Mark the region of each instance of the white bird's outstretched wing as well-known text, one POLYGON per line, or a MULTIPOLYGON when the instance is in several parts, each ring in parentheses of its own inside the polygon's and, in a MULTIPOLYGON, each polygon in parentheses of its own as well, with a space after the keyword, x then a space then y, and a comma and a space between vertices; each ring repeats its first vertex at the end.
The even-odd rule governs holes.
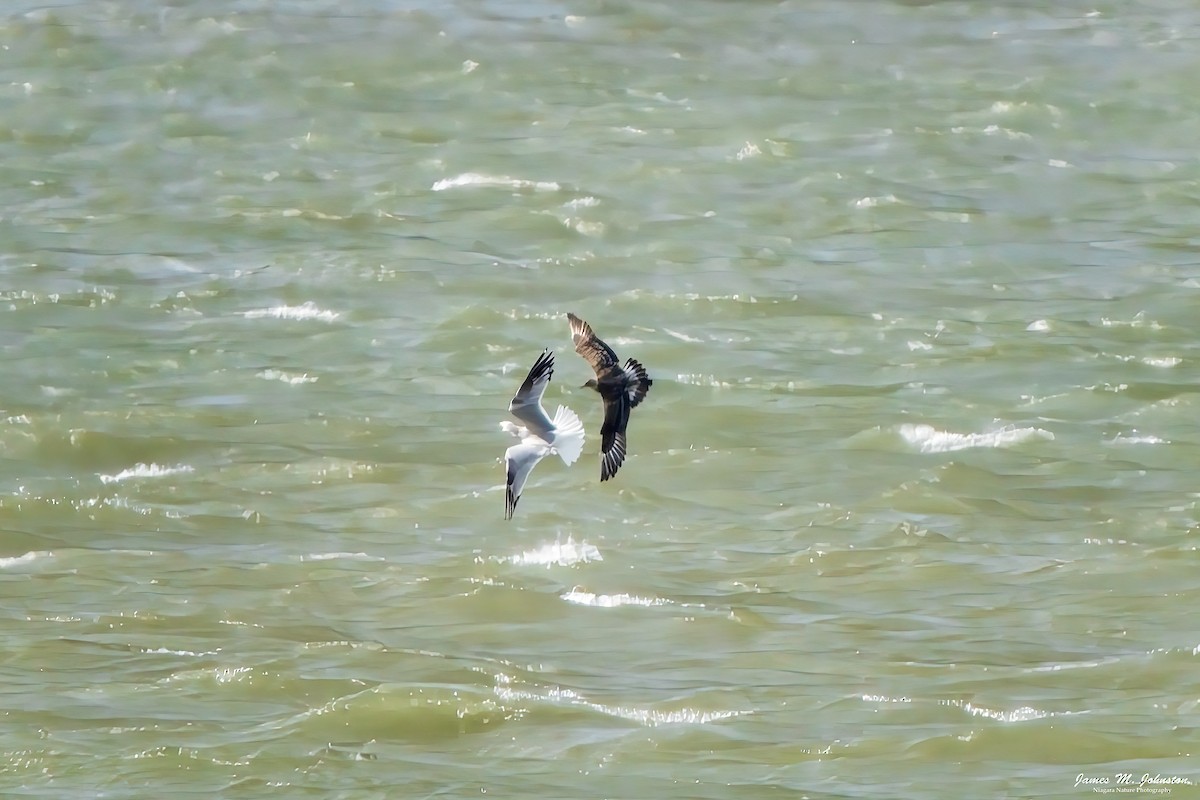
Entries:
POLYGON ((554 426, 541 404, 543 395, 553 373, 554 359, 552 350, 546 349, 535 362, 521 386, 512 399, 509 410, 518 419, 525 423, 531 433, 547 440, 554 426))
POLYGON ((534 466, 551 450, 545 443, 526 438, 523 442, 508 448, 505 454, 506 480, 505 519, 512 519, 517 503, 520 498, 527 479, 534 466))

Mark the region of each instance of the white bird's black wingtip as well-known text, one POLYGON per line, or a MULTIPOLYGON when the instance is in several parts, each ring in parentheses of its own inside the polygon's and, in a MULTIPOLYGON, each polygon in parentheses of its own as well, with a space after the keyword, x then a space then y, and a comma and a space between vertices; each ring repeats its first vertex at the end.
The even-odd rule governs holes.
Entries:
POLYGON ((510 460, 506 465, 505 509, 505 520, 511 520, 512 519, 519 496, 514 494, 513 487, 516 475, 514 466, 510 460))
POLYGON ((544 375, 552 376, 554 368, 554 356, 553 351, 549 348, 545 348, 529 371, 526 381, 530 383, 537 381, 544 375))
POLYGON ((516 504, 519 498, 514 496, 511 487, 506 487, 505 496, 506 494, 505 520, 511 520, 514 516, 516 504))

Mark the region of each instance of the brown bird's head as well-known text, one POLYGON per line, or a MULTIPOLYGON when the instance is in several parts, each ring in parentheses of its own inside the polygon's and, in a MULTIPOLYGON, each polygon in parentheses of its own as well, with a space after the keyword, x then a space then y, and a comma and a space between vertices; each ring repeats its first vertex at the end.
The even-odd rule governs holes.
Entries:
POLYGON ((583 388, 590 388, 598 392, 599 392, 598 384, 596 379, 592 378, 580 387, 583 388))

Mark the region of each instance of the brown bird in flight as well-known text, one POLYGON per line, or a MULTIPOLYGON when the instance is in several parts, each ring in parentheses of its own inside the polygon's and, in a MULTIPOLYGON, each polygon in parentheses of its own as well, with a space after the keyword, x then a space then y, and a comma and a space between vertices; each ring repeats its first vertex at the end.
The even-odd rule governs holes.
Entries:
POLYGON ((596 378, 588 380, 584 387, 594 389, 601 395, 604 411, 604 419, 601 431, 601 482, 614 476, 622 464, 626 454, 626 430, 631 410, 645 398, 653 382, 642 365, 630 357, 622 368, 614 351, 603 341, 596 336, 589 324, 568 312, 572 338, 576 351, 591 365, 596 374, 596 378))

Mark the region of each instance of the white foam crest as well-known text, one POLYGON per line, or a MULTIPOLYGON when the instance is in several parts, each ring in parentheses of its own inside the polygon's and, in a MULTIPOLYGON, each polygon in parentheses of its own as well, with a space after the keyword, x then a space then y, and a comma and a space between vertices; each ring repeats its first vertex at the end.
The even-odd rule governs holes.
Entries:
MULTIPOLYGON (((163 509, 137 503, 126 497, 116 496, 102 497, 98 496, 90 498, 73 501, 72 506, 78 509, 102 507, 127 510, 142 516, 148 516, 159 514, 170 519, 183 519, 183 513, 173 509, 163 509)), ((118 476, 100 476, 103 478, 108 477, 112 480, 116 480, 118 476)))
POLYGON ((720 388, 727 388, 732 385, 730 382, 717 379, 714 375, 697 373, 685 374, 680 373, 676 377, 678 382, 691 385, 717 387, 720 388))
POLYGON ((664 327, 662 330, 669 335, 681 341, 691 343, 703 343, 702 339, 664 327))
POLYGON ((384 557, 372 556, 362 552, 328 552, 326 553, 311 553, 300 557, 301 562, 313 561, 336 560, 344 559, 347 560, 370 561, 383 561, 384 557))
POLYGON ((742 715, 747 712, 729 710, 725 711, 702 711, 697 709, 685 708, 672 711, 661 711, 649 709, 641 709, 619 706, 606 706, 602 704, 587 704, 593 709, 609 715, 636 722, 648 727, 670 724, 705 724, 742 715))
POLYGON ((188 465, 164 466, 153 463, 149 464, 139 463, 132 467, 124 470, 114 475, 99 474, 102 483, 106 484, 120 482, 132 478, 152 478, 163 477, 175 474, 190 473, 194 472, 194 468, 188 465))
POLYGON ((1008 139, 1025 140, 1031 140, 1033 137, 1026 132, 1013 130, 992 124, 985 127, 982 132, 986 135, 996 135, 1002 132, 1008 139))
POLYGON ((180 650, 162 647, 156 648, 141 648, 140 652, 144 654, 169 655, 175 655, 191 657, 202 657, 218 655, 221 650, 203 651, 180 650))
POLYGON ((560 185, 556 182, 533 181, 503 176, 496 176, 467 172, 454 177, 440 180, 434 183, 431 188, 432 191, 444 191, 450 189, 466 187, 496 187, 516 189, 532 189, 538 191, 559 191, 560 185))
POLYGON ((958 700, 941 700, 940 704, 962 709, 971 715, 1003 722, 1021 722, 1061 715, 1061 712, 1052 712, 1044 711, 1027 706, 1020 707, 1011 711, 1004 711, 978 706, 966 701, 958 700))
POLYGON ((899 433, 906 442, 917 447, 921 453, 940 453, 975 448, 1003 448, 1013 446, 1030 440, 1039 439, 1052 441, 1056 438, 1052 432, 1040 428, 1007 426, 997 431, 965 434, 938 430, 927 424, 905 424, 900 426, 899 433))
POLYGON ((1050 401, 1057 400, 1068 396, 1068 392, 1061 392, 1044 396, 1026 395, 1021 395, 1020 398, 1025 405, 1035 405, 1050 401))
POLYGON ((1137 328, 1148 327, 1153 330, 1161 330, 1161 324, 1154 320, 1147 320, 1144 311, 1139 311, 1129 320, 1117 320, 1106 317, 1102 317, 1100 322, 1103 327, 1124 327, 1137 328))
MULTIPOLYGON (((1069 670, 1093 668, 1110 664, 1117 663, 1118 659, 1114 657, 1104 659, 1075 662, 1071 662, 1039 665, 1035 667, 1025 668, 1024 672, 1057 672, 1069 670)), ((1085 544, 1090 542, 1085 539, 1085 544)))
POLYGON ((53 553, 49 551, 31 551, 22 555, 13 557, 0 557, 0 569, 27 564, 44 557, 53 557, 53 553))
POLYGON ((1143 357, 1141 360, 1143 364, 1154 367, 1163 368, 1172 368, 1182 363, 1182 359, 1178 357, 1143 357))
POLYGON ((235 682, 249 676, 253 672, 253 667, 223 667, 212 670, 212 675, 217 682, 222 684, 235 682))
POLYGON ((893 205, 899 202, 898 198, 892 194, 880 196, 869 196, 860 198, 854 202, 854 207, 859 210, 873 208, 882 205, 893 205))
POLYGON ((253 309, 243 312, 243 316, 248 319, 270 318, 292 320, 317 320, 325 322, 331 322, 341 317, 338 312, 321 309, 311 301, 307 301, 299 306, 291 306, 285 305, 268 308, 253 309))
POLYGON ((747 141, 739 150, 735 155, 734 158, 739 161, 754 157, 761 155, 762 151, 755 143, 747 141))
MULTIPOLYGON (((338 640, 334 641, 330 641, 308 642, 303 645, 304 649, 316 649, 335 648, 357 650, 362 649, 376 651, 380 651, 384 650, 384 645, 376 642, 368 642, 345 640, 338 640)), ((428 651, 417 651, 424 655, 429 655, 441 657, 440 654, 428 651)))
POLYGON ((1112 445, 1160 444, 1169 444, 1169 441, 1153 435, 1148 435, 1138 434, 1135 428, 1129 435, 1121 434, 1116 435, 1106 443, 1112 445))
MULTIPOLYGON (((672 299, 681 299, 694 302, 702 300, 710 302, 718 302, 727 301, 747 303, 759 303, 755 296, 740 294, 739 293, 723 295, 703 295, 693 292, 686 293, 667 293, 665 296, 672 299)), ((793 302, 798 299, 798 295, 793 295, 789 300, 793 302)), ((776 303, 781 302, 776 299, 776 303)))
POLYGON ((503 702, 514 702, 545 701, 583 707, 602 714, 635 722, 647 727, 671 724, 704 724, 750 713, 736 710, 706 711, 690 708, 683 708, 670 711, 663 711, 622 706, 612 706, 588 701, 573 690, 555 687, 539 692, 499 686, 495 689, 497 697, 503 702))
POLYGON ((1079 387, 1089 392, 1103 391, 1117 393, 1126 391, 1130 386, 1126 383, 1114 384, 1107 382, 1103 384, 1095 384, 1079 387))
POLYGON ((597 237, 603 235, 606 226, 601 222, 589 221, 578 218, 569 217, 560 221, 564 226, 582 235, 592 237, 597 237))
POLYGON ((299 375, 294 375, 280 370, 272 369, 267 369, 257 373, 256 376, 267 380, 275 380, 292 385, 317 382, 319 378, 310 376, 306 373, 299 375))
POLYGON ((641 596, 625 594, 603 595, 573 589, 560 596, 565 601, 576 604, 604 608, 613 608, 625 605, 632 605, 648 607, 672 604, 673 601, 662 598, 641 596))
MULTIPOLYGON (((195 669, 190 669, 178 671, 158 681, 161 684, 187 682, 191 683, 212 680, 219 684, 228 684, 242 681, 253 677, 254 667, 234 667, 226 666, 222 667, 195 669)), ((192 654, 185 651, 179 651, 184 655, 216 655, 208 653, 192 654)))
POLYGON ((583 542, 577 543, 569 536, 566 541, 546 544, 538 548, 511 556, 506 560, 515 565, 565 566, 603 560, 600 551, 593 545, 583 542))

